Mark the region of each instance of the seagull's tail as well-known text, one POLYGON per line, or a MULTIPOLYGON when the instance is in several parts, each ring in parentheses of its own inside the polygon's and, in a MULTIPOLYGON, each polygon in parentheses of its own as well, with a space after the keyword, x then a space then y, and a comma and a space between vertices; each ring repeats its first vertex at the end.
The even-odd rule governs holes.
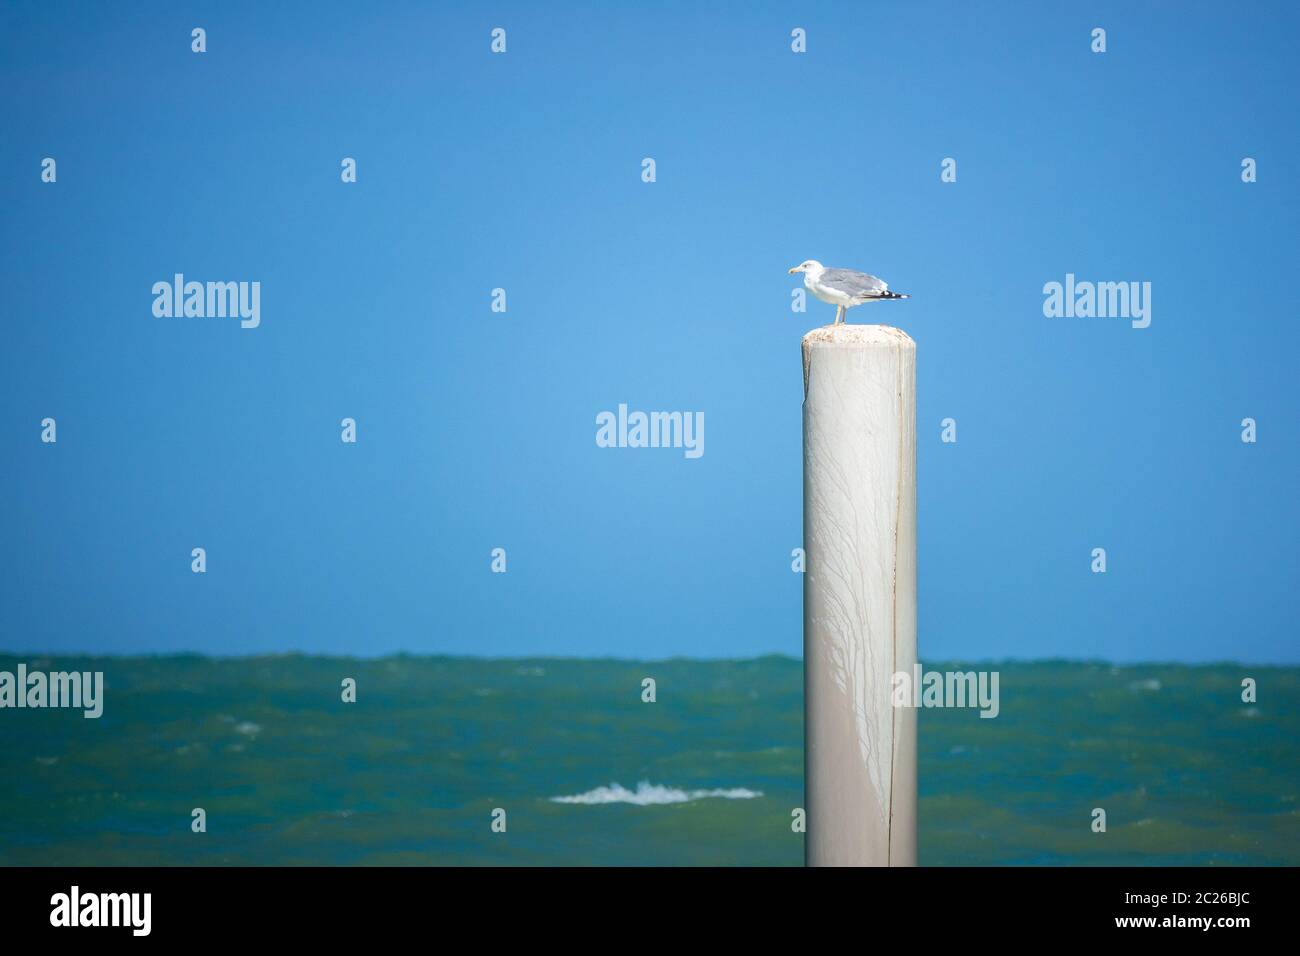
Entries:
POLYGON ((878 298, 887 299, 905 299, 910 298, 910 294, 904 294, 888 291, 881 294, 878 298))

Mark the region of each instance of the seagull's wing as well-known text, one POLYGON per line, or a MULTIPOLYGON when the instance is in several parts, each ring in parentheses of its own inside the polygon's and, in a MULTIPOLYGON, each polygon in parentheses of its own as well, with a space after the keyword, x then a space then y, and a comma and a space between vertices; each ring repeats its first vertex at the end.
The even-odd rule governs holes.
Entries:
POLYGON ((835 268, 829 268, 824 270, 820 278, 820 284, 857 299, 865 299, 887 297, 888 287, 883 280, 871 275, 851 270, 835 268))

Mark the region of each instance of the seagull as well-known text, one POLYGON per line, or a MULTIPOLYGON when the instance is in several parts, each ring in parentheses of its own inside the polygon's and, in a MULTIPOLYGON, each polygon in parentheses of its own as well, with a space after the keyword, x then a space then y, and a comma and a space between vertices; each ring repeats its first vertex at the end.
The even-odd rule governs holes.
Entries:
POLYGON ((847 269, 824 267, 819 261, 809 259, 790 269, 789 274, 804 273, 804 286, 820 300, 838 306, 834 324, 840 324, 845 320, 848 309, 869 301, 892 299, 907 299, 909 295, 889 291, 886 283, 875 276, 847 269))

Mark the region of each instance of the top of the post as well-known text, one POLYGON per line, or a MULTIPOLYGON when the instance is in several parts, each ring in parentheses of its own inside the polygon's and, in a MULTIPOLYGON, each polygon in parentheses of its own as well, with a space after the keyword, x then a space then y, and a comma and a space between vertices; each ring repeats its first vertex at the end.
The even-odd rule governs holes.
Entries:
POLYGON ((914 341, 900 329, 884 325, 872 325, 843 323, 823 326, 807 332, 803 338, 803 346, 806 351, 809 347, 832 346, 865 347, 885 345, 892 347, 915 347, 914 341))
POLYGON ((840 323, 823 326, 807 332, 802 339, 802 349, 805 398, 807 393, 811 354, 814 349, 837 348, 860 349, 885 348, 896 350, 916 349, 914 340, 901 330, 890 326, 840 323))

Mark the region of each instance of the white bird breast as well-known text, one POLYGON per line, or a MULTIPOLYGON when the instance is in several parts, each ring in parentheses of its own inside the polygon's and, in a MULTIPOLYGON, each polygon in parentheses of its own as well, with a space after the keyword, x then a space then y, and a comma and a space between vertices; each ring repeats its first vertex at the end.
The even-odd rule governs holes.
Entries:
POLYGON ((806 288, 817 298, 824 302, 838 306, 851 306, 858 302, 846 293, 832 289, 826 288, 815 282, 811 277, 806 275, 804 283, 806 288))

